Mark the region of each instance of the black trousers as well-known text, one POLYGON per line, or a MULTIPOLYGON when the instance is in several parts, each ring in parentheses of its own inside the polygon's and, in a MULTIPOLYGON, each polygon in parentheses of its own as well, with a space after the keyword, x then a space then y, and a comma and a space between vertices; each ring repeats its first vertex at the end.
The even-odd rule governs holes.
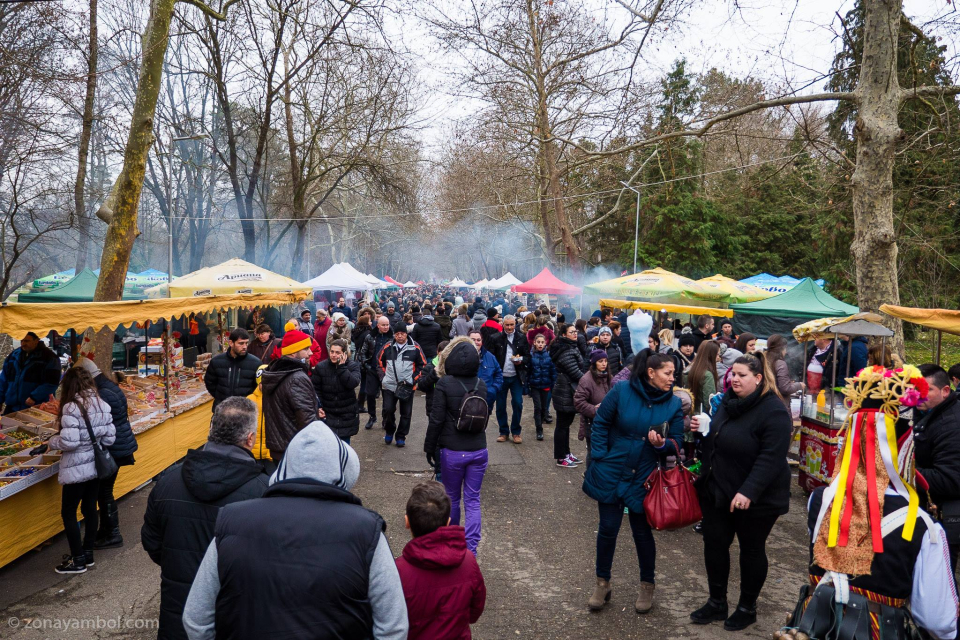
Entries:
POLYGON ((383 423, 384 429, 388 435, 396 435, 397 438, 404 439, 409 432, 414 401, 414 397, 405 400, 401 400, 392 392, 385 388, 382 389, 383 401, 383 423), (396 409, 399 404, 400 416, 399 423, 396 422, 396 409))
POLYGON ((72 557, 83 555, 85 549, 92 550, 97 534, 98 524, 97 501, 98 496, 99 480, 95 478, 81 483, 62 485, 62 492, 61 515, 72 557), (84 533, 82 541, 77 515, 78 505, 84 519, 84 533))
POLYGON ((113 492, 118 473, 114 473, 110 477, 99 480, 97 501, 100 512, 106 516, 108 505, 114 501, 113 492))
POLYGON ((534 421, 537 434, 542 432, 543 419, 547 414, 550 392, 546 390, 531 388, 530 394, 534 407, 534 421))
POLYGON ((749 510, 736 510, 731 514, 729 507, 717 508, 712 501, 712 497, 707 500, 701 499, 704 554, 710 597, 716 600, 726 600, 730 566, 730 547, 735 536, 739 542, 740 552, 740 588, 739 605, 749 608, 754 608, 767 575, 768 562, 765 550, 765 543, 775 523, 779 516, 751 514, 749 510))
POLYGON ((557 411, 557 420, 554 435, 554 459, 560 460, 566 457, 571 453, 569 441, 570 427, 574 420, 578 414, 557 411))

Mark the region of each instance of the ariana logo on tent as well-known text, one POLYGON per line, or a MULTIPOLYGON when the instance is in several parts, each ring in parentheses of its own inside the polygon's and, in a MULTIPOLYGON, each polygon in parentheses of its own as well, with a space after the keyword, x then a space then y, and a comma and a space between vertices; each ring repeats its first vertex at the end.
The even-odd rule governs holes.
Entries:
POLYGON ((211 289, 205 289, 203 290, 195 290, 193 294, 194 297, 204 296, 208 296, 212 295, 212 293, 211 289))
POLYGON ((239 294, 252 294, 253 292, 252 288, 246 288, 244 289, 238 289, 236 293, 239 294))
POLYGON ((216 281, 230 281, 245 280, 262 281, 263 277, 261 273, 250 272, 250 273, 223 274, 216 277, 216 281))

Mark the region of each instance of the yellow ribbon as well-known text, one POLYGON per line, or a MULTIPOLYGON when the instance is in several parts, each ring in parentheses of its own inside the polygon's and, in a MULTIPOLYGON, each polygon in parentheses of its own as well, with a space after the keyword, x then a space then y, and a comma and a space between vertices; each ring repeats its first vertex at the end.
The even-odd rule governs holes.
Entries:
POLYGON ((837 492, 832 504, 829 524, 828 547, 836 547, 838 539, 840 519, 845 494, 847 477, 850 472, 850 466, 854 437, 858 422, 862 424, 862 420, 853 422, 847 430, 843 457, 840 472, 833 482, 838 483, 837 492))
POLYGON ((898 452, 895 434, 895 423, 893 417, 889 415, 885 415, 885 428, 887 440, 890 451, 893 469, 887 471, 895 473, 902 482, 908 493, 908 511, 906 521, 903 526, 902 537, 904 540, 911 541, 913 536, 918 512, 919 500, 918 496, 912 485, 903 479, 900 475, 896 467, 896 462, 898 459, 898 452))

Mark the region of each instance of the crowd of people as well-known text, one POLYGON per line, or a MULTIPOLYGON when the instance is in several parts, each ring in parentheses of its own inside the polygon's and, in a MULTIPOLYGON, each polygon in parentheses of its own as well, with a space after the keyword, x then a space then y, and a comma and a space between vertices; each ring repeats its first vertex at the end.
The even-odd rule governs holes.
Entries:
MULTIPOLYGON (((552 461, 561 469, 583 468, 583 492, 597 503, 596 584, 585 606, 599 613, 612 599, 614 550, 625 514, 636 546, 640 584, 634 610, 642 615, 655 606, 657 548, 644 505, 652 472, 675 466, 695 469, 708 592, 705 604, 688 615, 696 625, 720 621, 726 630, 742 630, 757 621, 757 602, 768 574, 767 539, 790 505, 789 447, 795 433, 789 398, 805 390, 804 381, 791 378, 785 336, 769 335, 762 351, 753 333, 735 333, 732 322, 701 315, 685 325, 619 309, 601 309, 581 319, 569 302, 530 305, 499 294, 466 301, 454 290, 429 287, 388 297, 302 311, 286 323, 282 337, 266 324, 230 332, 225 351, 212 359, 204 381, 215 402, 208 442, 162 475, 150 496, 142 530, 143 546, 161 569, 161 637, 207 638, 236 635, 300 637, 315 628, 331 629, 330 637, 464 638, 484 610, 485 588, 476 557, 482 540, 481 492, 489 460, 487 427, 494 420, 498 431, 490 446, 522 445, 524 400, 532 411, 536 442, 544 441, 552 424, 552 461), (415 486, 407 504, 405 522, 413 537, 395 562, 383 533, 385 523, 351 492, 361 469, 350 439, 378 426, 384 446, 405 447, 420 400, 427 419, 423 453, 437 480, 415 486), (735 607, 727 603, 733 539, 739 546, 739 589, 735 607), (571 450, 570 427, 576 422, 580 451, 571 450), (296 548, 297 570, 285 562, 296 548), (254 606, 263 602, 284 602, 283 607, 254 606)), ((915 606, 910 623, 941 640, 955 637, 957 604, 953 577, 960 548, 960 407, 955 390, 960 368, 920 367, 927 393, 899 443, 901 451, 915 452, 916 488, 908 503, 927 510, 923 540, 945 540, 948 562, 914 544, 871 549, 876 579, 859 583, 828 566, 820 574, 885 602, 935 601, 952 616, 915 606), (883 578, 895 566, 914 575, 906 586, 883 578)), ((80 572, 93 563, 93 549, 121 545, 111 484, 95 478, 93 443, 111 448, 122 465, 132 463, 136 443, 111 399, 112 383, 88 361, 61 380, 61 432, 50 445, 62 449, 63 518, 71 551, 58 572, 80 572), (86 520, 82 538, 76 512, 78 505, 86 520)), ((40 400, 45 369, 27 342, 5 363, 0 381, 9 408, 40 400), (39 382, 13 384, 7 373, 30 362, 39 382)), ((834 358, 857 372, 899 366, 888 352, 856 339, 818 341, 810 365, 829 372, 834 358)), ((820 539, 820 519, 811 524, 811 569, 824 566, 814 549, 820 539)), ((819 490, 810 501, 812 514, 835 497, 819 490)), ((903 486, 888 472, 883 478, 898 492, 903 486)), ((849 638, 867 640, 859 626, 849 638)))

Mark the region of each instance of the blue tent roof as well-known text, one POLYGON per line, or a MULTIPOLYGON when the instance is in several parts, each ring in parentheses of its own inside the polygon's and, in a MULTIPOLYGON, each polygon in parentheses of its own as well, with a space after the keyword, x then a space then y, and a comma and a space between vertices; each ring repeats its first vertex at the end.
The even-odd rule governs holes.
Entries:
POLYGON ((135 275, 146 276, 159 276, 166 277, 167 273, 154 268, 150 268, 135 275))
MULTIPOLYGON (((778 293, 782 293, 791 289, 801 282, 801 280, 788 275, 776 276, 765 272, 740 280, 740 282, 778 293)), ((825 282, 822 278, 814 281, 821 288, 825 286, 825 282)))

